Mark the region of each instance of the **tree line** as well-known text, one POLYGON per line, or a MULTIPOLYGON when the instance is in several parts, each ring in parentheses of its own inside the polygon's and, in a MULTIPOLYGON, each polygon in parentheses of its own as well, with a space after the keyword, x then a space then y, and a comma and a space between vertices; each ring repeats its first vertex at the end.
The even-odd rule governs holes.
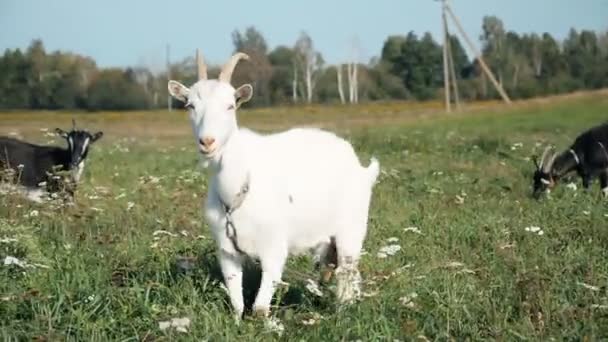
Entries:
MULTIPOLYGON (((441 97, 443 92, 442 47, 428 32, 420 36, 411 31, 405 35, 389 36, 384 43, 380 55, 365 63, 358 59, 357 45, 353 44, 351 58, 347 62, 335 65, 326 64, 321 52, 316 50, 312 38, 303 32, 292 46, 280 46, 270 49, 261 33, 254 26, 242 31, 234 31, 232 37, 235 51, 243 51, 251 56, 250 62, 239 64, 233 78, 234 84, 253 83, 256 94, 255 106, 296 103, 354 103, 362 101, 395 100, 427 100, 441 97)), ((113 68, 99 68, 93 59, 68 52, 46 52, 42 41, 35 39, 25 51, 7 49, 0 58, 0 109, 55 109, 126 110, 163 108, 167 106, 167 76, 191 84, 196 80, 196 62, 193 56, 171 64, 165 72, 155 73, 145 67, 113 68)), ((571 29, 564 41, 558 41, 549 34, 521 34, 506 30, 500 18, 489 16, 483 18, 480 40, 482 56, 498 80, 513 99, 608 87, 608 32, 571 29)), ((497 99, 498 95, 481 69, 476 58, 470 59, 456 36, 450 36, 449 40, 462 100, 497 99)), ((217 75, 220 66, 211 66, 210 76, 217 75)))

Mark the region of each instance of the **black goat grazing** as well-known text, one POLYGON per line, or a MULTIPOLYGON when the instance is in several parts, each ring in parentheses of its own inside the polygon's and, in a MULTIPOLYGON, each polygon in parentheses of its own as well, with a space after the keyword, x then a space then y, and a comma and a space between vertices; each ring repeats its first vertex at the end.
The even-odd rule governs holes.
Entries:
POLYGON ((582 179, 584 189, 588 189, 593 178, 597 176, 599 177, 602 190, 604 196, 608 196, 608 123, 603 124, 592 128, 579 135, 569 149, 559 154, 555 153, 549 157, 550 146, 546 148, 542 156, 540 163, 534 158, 534 162, 536 166, 536 172, 534 173, 533 196, 537 199, 543 191, 544 192, 554 187, 559 179, 570 172, 575 171, 582 179))
MULTIPOLYGON (((13 181, 24 187, 29 199, 40 202, 45 191, 56 192, 63 190, 51 184, 57 184, 57 172, 70 172, 70 180, 73 185, 77 184, 84 169, 85 160, 88 154, 90 144, 101 138, 104 132, 98 132, 92 135, 88 132, 83 130, 76 130, 74 120, 71 132, 66 132, 58 128, 54 131, 68 142, 68 149, 52 146, 41 146, 6 137, 0 137, 0 170, 5 170, 12 175, 13 181)), ((73 188, 68 188, 68 193, 73 197, 73 188)))

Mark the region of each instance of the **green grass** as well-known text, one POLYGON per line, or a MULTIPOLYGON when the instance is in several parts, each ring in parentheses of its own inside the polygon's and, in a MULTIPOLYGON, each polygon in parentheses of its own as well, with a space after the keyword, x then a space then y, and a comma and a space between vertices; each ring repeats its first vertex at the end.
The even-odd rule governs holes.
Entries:
MULTIPOLYGON (((273 313, 286 328, 281 336, 265 328, 263 321, 250 318, 235 326, 226 295, 222 290, 212 242, 199 210, 206 191, 206 175, 197 169, 197 156, 185 129, 182 138, 150 141, 147 137, 115 140, 110 133, 92 150, 83 183, 77 195, 77 207, 66 208, 32 204, 13 196, 0 197, 0 238, 17 240, 0 242, 0 259, 10 256, 49 267, 0 266, 0 337, 4 340, 197 340, 346 340, 518 340, 600 340, 608 337, 608 202, 600 198, 597 183, 588 194, 579 188, 576 192, 561 185, 544 201, 530 200, 532 165, 529 156, 540 153, 547 142, 564 149, 579 132, 606 119, 608 103, 604 95, 491 111, 486 111, 376 126, 372 117, 357 127, 338 127, 354 144, 364 164, 372 154, 379 158, 383 172, 374 191, 368 233, 361 265, 367 295, 360 303, 340 308, 333 299, 329 285, 323 288, 324 296, 319 299, 305 289, 305 278, 316 278, 309 257, 291 258, 283 279, 291 285, 279 293, 273 313), (159 321, 186 316, 192 320, 188 333, 159 329, 159 321), (402 250, 386 258, 377 258, 379 248, 396 242, 402 250), (196 268, 185 272, 175 265, 184 256, 196 259, 196 268), (323 317, 313 325, 302 324, 315 313, 323 317), (524 230, 531 225, 541 227, 543 235, 524 230), (160 229, 172 232, 172 236, 152 234, 160 229), (420 234, 413 232, 406 227, 418 227, 420 234)), ((248 273, 246 294, 251 297, 259 280, 254 264, 248 273)))

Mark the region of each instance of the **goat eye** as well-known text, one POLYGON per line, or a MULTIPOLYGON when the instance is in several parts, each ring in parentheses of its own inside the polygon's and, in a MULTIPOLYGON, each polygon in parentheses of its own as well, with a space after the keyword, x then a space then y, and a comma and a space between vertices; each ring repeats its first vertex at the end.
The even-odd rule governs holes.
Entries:
POLYGON ((231 104, 230 106, 229 104, 228 110, 234 110, 235 108, 235 106, 231 104))
POLYGON ((185 108, 190 109, 194 109, 194 105, 191 103, 189 102, 185 104, 185 108))

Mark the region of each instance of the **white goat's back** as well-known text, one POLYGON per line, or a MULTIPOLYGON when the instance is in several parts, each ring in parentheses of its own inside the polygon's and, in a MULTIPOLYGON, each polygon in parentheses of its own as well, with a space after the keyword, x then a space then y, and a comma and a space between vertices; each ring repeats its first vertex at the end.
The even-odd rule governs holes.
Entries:
MULTIPOLYGON (((264 136, 251 133, 251 145, 255 146, 256 154, 256 168, 252 171, 254 175, 252 187, 262 187, 267 190, 256 194, 270 197, 251 201, 273 206, 277 215, 285 217, 287 239, 292 252, 306 249, 337 235, 344 229, 362 230, 358 235, 365 234, 368 209, 372 186, 378 171, 377 161, 370 169, 362 167, 351 145, 346 141, 331 133, 315 129, 293 129, 282 133, 264 136)), ((244 137, 248 136, 247 132, 242 132, 244 137)))

